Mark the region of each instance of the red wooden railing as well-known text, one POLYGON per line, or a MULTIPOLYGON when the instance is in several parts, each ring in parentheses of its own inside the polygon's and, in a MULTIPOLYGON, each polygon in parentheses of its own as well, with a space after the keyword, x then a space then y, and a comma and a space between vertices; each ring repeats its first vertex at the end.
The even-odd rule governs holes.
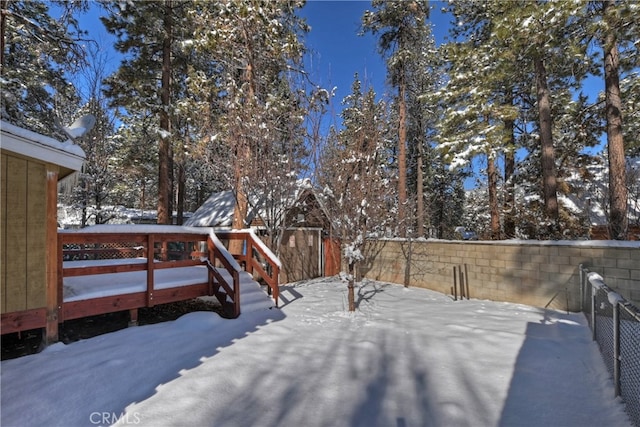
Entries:
POLYGON ((208 231, 183 231, 177 227, 155 226, 150 228, 157 232, 138 232, 135 227, 113 227, 107 232, 84 231, 60 232, 58 238, 58 293, 59 321, 129 309, 133 323, 137 321, 137 309, 164 303, 184 300, 206 295, 215 295, 229 316, 236 317, 240 315, 240 264, 248 272, 262 278, 277 303, 279 295, 278 280, 280 265, 274 254, 249 230, 216 233, 225 241, 243 240, 245 251, 241 254, 231 255, 216 235, 208 231), (84 276, 135 271, 146 271, 146 291, 91 299, 65 302, 63 298, 64 277, 84 276), (208 280, 202 283, 166 289, 156 289, 154 281, 154 270, 193 266, 204 265, 208 267, 208 280), (91 261, 75 267, 63 261, 91 261), (104 264, 98 260, 111 260, 104 264))
POLYGON ((264 282, 268 286, 269 294, 273 296, 277 307, 279 296, 279 274, 281 267, 280 262, 276 256, 255 234, 252 230, 230 230, 226 231, 216 231, 216 235, 223 241, 242 240, 244 243, 244 249, 242 254, 233 254, 234 257, 246 271, 252 274, 257 274, 264 282))

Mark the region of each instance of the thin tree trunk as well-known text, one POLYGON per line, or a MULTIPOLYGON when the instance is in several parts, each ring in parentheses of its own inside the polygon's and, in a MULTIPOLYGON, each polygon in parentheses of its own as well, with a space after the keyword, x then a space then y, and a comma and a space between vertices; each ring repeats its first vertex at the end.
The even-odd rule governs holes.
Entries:
POLYGON ((158 224, 169 224, 171 214, 170 211, 169 170, 170 134, 171 130, 170 121, 168 110, 170 102, 171 49, 172 27, 172 0, 165 0, 164 29, 162 73, 161 80, 161 96, 162 108, 160 112, 160 125, 161 133, 159 143, 159 160, 157 221, 158 224))
POLYGON ((355 286, 354 281, 355 283, 355 268, 354 263, 349 263, 348 270, 349 277, 348 280, 348 310, 352 312, 356 310, 355 303, 355 294, 354 290, 355 286))
POLYGON ((416 233, 417 237, 424 237, 424 223, 425 211, 424 207, 423 170, 423 146, 422 141, 418 141, 418 152, 416 169, 417 169, 416 201, 417 215, 416 233))
MULTIPOLYGON (((250 167, 251 163, 251 152, 248 137, 238 132, 236 140, 238 141, 235 170, 235 199, 234 214, 232 224, 232 229, 243 229, 249 224, 245 224, 248 211, 248 199, 244 185, 245 168, 250 167)), ((244 78, 249 88, 245 105, 246 109, 255 103, 255 94, 254 90, 255 86, 252 61, 249 61, 245 71, 244 78)), ((240 254, 243 250, 242 246, 243 242, 239 240, 232 240, 228 246, 232 254, 240 254)), ((246 42, 249 47, 248 35, 246 36, 246 42)))
POLYGON ((184 160, 180 160, 178 163, 177 203, 177 213, 176 224, 181 226, 184 222, 184 213, 185 197, 186 185, 185 181, 186 179, 185 175, 184 160))
POLYGON ((551 223, 553 234, 557 233, 559 211, 557 197, 557 185, 556 176, 555 157, 552 134, 552 123, 550 93, 547 81, 546 69, 543 60, 539 57, 534 60, 535 66, 537 98, 539 118, 541 149, 541 160, 543 179, 543 192, 545 207, 545 213, 548 219, 551 223))
POLYGON ((399 233, 400 237, 406 237, 406 231, 407 227, 406 220, 407 188, 406 144, 406 137, 407 133, 406 128, 406 107, 405 84, 404 79, 402 76, 399 86, 399 113, 398 136, 398 215, 399 233))
POLYGON ((169 146, 168 168, 169 174, 169 195, 168 199, 169 201, 168 212, 169 220, 169 224, 173 224, 173 213, 175 209, 176 193, 175 163, 175 156, 173 147, 173 143, 170 143, 169 146))
POLYGON ((444 181, 444 177, 446 173, 446 171, 443 163, 441 163, 440 168, 441 179, 437 181, 437 190, 436 188, 437 196, 436 208, 437 210, 437 239, 444 239, 444 231, 445 203, 444 203, 446 196, 446 185, 444 181))
POLYGON ((413 239, 409 236, 408 243, 408 250, 406 254, 406 260, 404 274, 404 281, 403 283, 405 287, 409 287, 410 283, 411 273, 412 255, 413 249, 413 239))
POLYGON ((505 178, 504 215, 504 233, 506 238, 511 238, 515 237, 516 226, 515 221, 515 187, 514 183, 515 165, 515 140, 514 129, 515 125, 513 120, 505 120, 505 129, 508 134, 509 139, 506 152, 505 153, 505 178))
POLYGON ((488 165, 487 169, 488 181, 489 208, 490 212, 490 225, 491 239, 496 240, 500 238, 500 219, 498 202, 497 191, 497 170, 494 159, 489 154, 487 157, 488 165))
POLYGON ((5 48, 6 26, 6 16, 8 12, 9 5, 9 1, 3 0, 0 6, 0 75, 4 74, 5 58, 5 48))
MULTIPOLYGON (((628 200, 628 194, 626 184, 626 167, 624 145, 622 130, 622 106, 619 83, 619 56, 616 36, 610 22, 603 46, 604 60, 605 98, 609 170, 610 238, 618 240, 626 239, 628 228, 627 206, 628 200)), ((604 3, 603 16, 607 19, 607 9, 615 6, 615 0, 609 0, 604 3)))

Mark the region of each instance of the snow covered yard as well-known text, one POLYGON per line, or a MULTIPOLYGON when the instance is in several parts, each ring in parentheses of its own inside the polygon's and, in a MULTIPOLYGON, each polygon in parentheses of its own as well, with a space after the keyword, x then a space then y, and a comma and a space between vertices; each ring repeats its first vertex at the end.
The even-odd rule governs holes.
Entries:
POLYGON ((246 311, 236 320, 226 320, 211 312, 190 313, 173 322, 131 328, 66 345, 56 344, 39 354, 2 362, 2 426, 89 426, 93 425, 206 426, 595 426, 630 426, 622 404, 614 398, 613 386, 582 315, 560 313, 522 305, 475 300, 454 302, 447 296, 426 290, 368 281, 357 289, 358 312, 347 313, 346 285, 332 278, 282 286, 282 309, 246 311))

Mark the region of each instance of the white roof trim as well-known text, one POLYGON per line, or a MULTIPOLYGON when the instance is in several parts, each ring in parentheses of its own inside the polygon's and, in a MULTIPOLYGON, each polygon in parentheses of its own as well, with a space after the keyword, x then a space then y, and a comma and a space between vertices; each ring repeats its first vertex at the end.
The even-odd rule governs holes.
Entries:
POLYGON ((72 143, 71 141, 61 142, 53 138, 42 135, 19 127, 1 120, 0 125, 0 146, 4 150, 61 166, 76 171, 80 170, 85 158, 85 154, 81 147, 72 143))

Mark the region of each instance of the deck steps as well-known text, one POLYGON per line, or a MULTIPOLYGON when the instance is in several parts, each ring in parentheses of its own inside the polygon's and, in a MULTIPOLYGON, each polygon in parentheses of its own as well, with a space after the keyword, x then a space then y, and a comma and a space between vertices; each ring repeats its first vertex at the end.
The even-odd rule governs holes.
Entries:
MULTIPOLYGON (((275 302, 253 278, 248 272, 242 271, 240 274, 240 301, 241 313, 247 313, 260 310, 269 309, 275 307, 275 302)), ((219 269, 218 271, 225 279, 232 283, 232 280, 229 273, 224 269, 219 269)))

